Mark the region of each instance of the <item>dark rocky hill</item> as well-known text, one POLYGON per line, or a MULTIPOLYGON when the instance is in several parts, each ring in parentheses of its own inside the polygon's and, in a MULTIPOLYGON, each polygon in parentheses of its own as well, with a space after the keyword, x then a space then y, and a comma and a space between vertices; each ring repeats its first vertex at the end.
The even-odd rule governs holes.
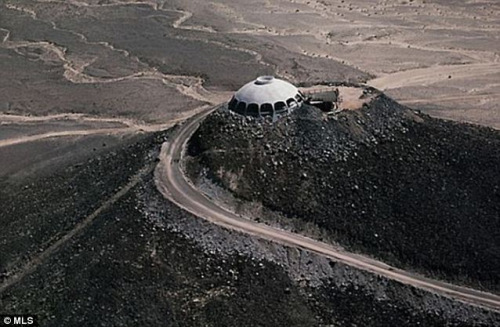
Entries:
POLYGON ((209 116, 202 124, 190 142, 187 168, 193 179, 205 175, 240 199, 261 202, 265 207, 286 217, 311 222, 325 231, 336 241, 350 249, 371 255, 396 265, 454 281, 499 292, 500 286, 500 132, 487 128, 435 119, 400 105, 384 95, 380 95, 368 105, 356 111, 344 111, 329 117, 316 108, 305 105, 289 116, 275 123, 247 118, 233 114, 222 108, 209 116))
POLYGON ((0 292, 0 314, 29 313, 37 315, 41 326, 236 326, 496 326, 500 320, 499 314, 459 303, 347 267, 299 250, 278 245, 224 229, 189 214, 163 198, 154 185, 152 172, 144 174, 131 189, 113 202, 108 201, 144 167, 153 167, 161 144, 169 132, 156 135, 143 135, 85 159, 74 165, 58 167, 57 171, 44 177, 32 177, 12 183, 0 181, 0 219, 4 225, 0 232, 0 286, 52 244, 66 236, 76 225, 94 212, 96 216, 90 224, 71 237, 50 255, 38 261, 33 270, 16 283, 0 292))

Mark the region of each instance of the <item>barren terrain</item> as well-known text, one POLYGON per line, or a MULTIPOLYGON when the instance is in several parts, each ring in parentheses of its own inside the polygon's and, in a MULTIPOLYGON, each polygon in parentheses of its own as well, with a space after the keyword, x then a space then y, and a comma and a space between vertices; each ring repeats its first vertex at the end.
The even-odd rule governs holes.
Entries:
POLYGON ((92 1, 8 0, 3 2, 0 14, 1 95, 0 110, 9 113, 40 114, 77 112, 111 116, 121 115, 145 120, 164 121, 212 97, 205 89, 233 90, 257 75, 273 73, 293 82, 347 80, 365 81, 406 104, 423 109, 436 116, 499 127, 498 101, 500 72, 498 37, 500 26, 498 18, 499 4, 494 1, 347 1, 341 0, 315 1, 285 0, 252 2, 240 1, 92 1))
MULTIPOLYGON (((63 326, 100 323, 99 318, 112 325, 151 324, 168 322, 174 325, 328 325, 399 326, 420 324, 449 326, 494 325, 500 320, 497 313, 461 304, 341 265, 305 251, 266 242, 202 222, 169 203, 156 191, 151 172, 167 129, 212 106, 227 101, 238 87, 259 75, 272 74, 302 86, 322 82, 366 83, 411 107, 438 117, 500 128, 500 63, 499 59, 500 3, 493 1, 260 0, 256 1, 144 0, 2 0, 0 6, 0 219, 4 228, 0 232, 0 313, 36 312, 46 325, 63 326), (263 311, 269 319, 255 320, 263 311)), ((345 102, 346 107, 359 105, 345 102)))

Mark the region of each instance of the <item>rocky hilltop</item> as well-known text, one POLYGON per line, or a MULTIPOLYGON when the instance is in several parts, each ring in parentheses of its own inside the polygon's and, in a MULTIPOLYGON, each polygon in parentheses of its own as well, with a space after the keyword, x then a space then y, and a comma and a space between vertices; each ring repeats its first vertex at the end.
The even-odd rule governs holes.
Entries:
POLYGON ((190 214, 163 198, 156 188, 153 173, 144 171, 144 167, 154 168, 162 142, 170 137, 170 131, 156 134, 140 135, 115 146, 109 146, 101 153, 88 155, 76 163, 59 165, 57 173, 43 177, 37 176, 15 183, 0 180, 0 220, 3 226, 0 233, 0 286, 22 273, 28 262, 35 265, 35 269, 7 288, 0 290, 0 313, 23 312, 36 314, 40 326, 235 326, 370 326, 377 327, 398 326, 498 326, 500 315, 495 312, 464 304, 343 265, 306 251, 287 247, 222 228, 190 214), (66 238, 50 256, 44 256, 51 240, 66 238), (67 236, 90 216, 94 216, 92 222, 71 237, 67 236), (115 194, 132 182, 136 185, 120 197, 115 194))
POLYGON ((261 204, 265 209, 287 219, 304 221, 315 226, 348 249, 371 255, 398 266, 459 283, 499 292, 500 271, 500 132, 488 128, 436 119, 402 106, 383 94, 378 94, 370 103, 357 110, 348 110, 327 114, 314 107, 306 105, 276 122, 237 115, 223 107, 211 114, 202 124, 189 143, 186 168, 193 181, 208 180, 223 188, 237 199, 261 204))

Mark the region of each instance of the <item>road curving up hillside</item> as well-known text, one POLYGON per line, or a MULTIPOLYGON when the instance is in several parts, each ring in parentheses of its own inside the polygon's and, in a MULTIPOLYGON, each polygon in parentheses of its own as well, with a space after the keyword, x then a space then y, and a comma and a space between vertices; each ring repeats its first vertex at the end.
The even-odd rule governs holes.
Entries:
POLYGON ((163 145, 160 156, 160 161, 155 171, 155 184, 164 197, 172 201, 182 208, 195 215, 218 225, 244 233, 270 240, 291 247, 296 247, 310 251, 356 268, 376 274, 393 280, 467 303, 500 311, 500 296, 428 278, 403 270, 392 267, 382 262, 364 256, 338 249, 328 244, 286 231, 255 222, 235 214, 217 205, 198 190, 190 183, 184 174, 181 163, 187 143, 200 124, 214 109, 211 109, 196 115, 179 127, 175 135, 163 145))

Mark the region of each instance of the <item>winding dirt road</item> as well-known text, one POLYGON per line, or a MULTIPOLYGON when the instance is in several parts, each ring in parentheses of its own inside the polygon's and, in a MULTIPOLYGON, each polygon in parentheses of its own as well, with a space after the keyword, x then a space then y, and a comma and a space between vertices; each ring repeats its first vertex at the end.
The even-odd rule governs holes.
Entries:
MULTIPOLYGON (((217 205, 189 183, 183 172, 181 163, 187 141, 196 130, 203 119, 216 108, 205 106, 190 112, 193 116, 185 122, 167 142, 163 144, 160 156, 160 161, 154 172, 156 186, 163 196, 185 210, 212 223, 240 232, 272 241, 284 245, 303 249, 359 269, 466 303, 495 310, 500 312, 500 296, 427 278, 413 273, 395 268, 374 259, 342 250, 325 243, 293 233, 255 222, 244 218, 217 205)), ((110 205, 129 191, 139 180, 139 176, 142 176, 153 168, 141 170, 133 180, 103 204, 103 206, 39 255, 33 258, 0 285, 0 293, 21 280, 28 274, 35 270, 44 260, 93 221, 102 210, 110 205)), ((113 121, 122 123, 126 127, 82 131, 78 130, 29 136, 21 139, 5 140, 3 146, 35 141, 50 137, 77 135, 87 135, 95 133, 112 133, 135 132, 146 126, 136 125, 130 120, 87 118, 91 121, 95 120, 105 122, 113 121)), ((48 120, 61 117, 31 117, 9 116, 9 120, 18 122, 48 120)), ((145 130, 150 131, 161 130, 172 126, 175 122, 161 125, 149 125, 145 130)), ((85 120, 86 117, 75 116, 70 118, 85 120)))
POLYGON ((500 296, 427 278, 413 273, 392 267, 382 262, 360 255, 344 251, 327 244, 293 233, 255 222, 244 218, 219 206, 206 197, 189 182, 183 173, 181 162, 187 142, 198 127, 200 122, 214 109, 199 113, 190 119, 163 145, 160 155, 160 161, 155 171, 155 184, 163 196, 187 211, 214 224, 292 247, 297 247, 326 257, 338 262, 409 285, 463 302, 474 305, 500 311, 500 296))
MULTIPOLYGON (((196 110, 200 112, 187 121, 168 142, 163 145, 159 163, 155 170, 155 181, 157 187, 163 196, 194 215, 221 226, 288 246, 300 248, 365 271, 373 273, 393 280, 467 303, 500 311, 500 296, 431 279, 392 267, 382 262, 367 257, 337 249, 330 245, 296 234, 251 221, 233 213, 219 206, 206 197, 185 178, 180 164, 187 141, 207 114, 211 112, 206 106, 196 110)), ((166 85, 174 87, 181 93, 192 98, 214 104, 220 101, 220 95, 215 95, 204 88, 202 79, 190 76, 164 74, 154 69, 135 72, 129 75, 107 79, 86 75, 85 68, 91 63, 75 56, 70 58, 67 49, 50 42, 11 41, 11 31, 0 27, 2 47, 14 50, 25 47, 33 47, 43 49, 52 54, 62 63, 65 79, 76 84, 101 84, 118 82, 125 80, 148 79, 160 80, 166 85)), ((414 69, 385 75, 371 80, 368 84, 382 90, 396 89, 402 87, 428 85, 446 80, 452 74, 454 79, 487 75, 500 69, 498 62, 474 63, 465 65, 448 65, 414 69)), ((98 215, 130 190, 152 167, 146 167, 118 192, 110 197, 103 205, 74 228, 40 254, 28 262, 9 279, 0 284, 0 293, 33 271, 64 244, 87 227, 98 215)), ((124 127, 61 131, 47 131, 47 133, 4 140, 0 140, 0 147, 3 147, 50 138, 102 134, 149 132, 163 130, 175 124, 178 120, 160 125, 142 125, 120 120, 124 127)), ((303 31, 292 33, 269 26, 254 24, 255 28, 247 30, 233 29, 234 33, 274 35, 302 35, 303 31)), ((214 33, 212 28, 185 24, 194 14, 183 10, 175 10, 181 16, 172 24, 173 28, 214 33)), ((82 34, 63 29, 51 22, 54 29, 73 33, 87 43, 104 46, 125 56, 131 56, 127 51, 115 48, 107 42, 91 42, 82 34)), ((215 41, 203 40, 215 45, 247 53, 254 56, 260 64, 269 65, 258 52, 215 41)), ((137 3, 127 2, 113 3, 102 6, 116 6, 146 4, 158 11, 172 12, 174 10, 162 9, 155 1, 144 1, 137 3)), ((31 117, 22 118, 10 116, 1 118, 19 122, 47 120, 55 117, 31 117)), ((10 5, 12 9, 23 12, 38 20, 36 12, 17 6, 10 5)), ((428 99, 406 99, 407 104, 426 102, 428 99)), ((456 97, 447 96, 434 101, 443 101, 456 100, 456 97)), ((92 6, 83 2, 68 1, 77 6, 92 6)), ((483 97, 483 95, 463 95, 467 97, 483 97)), ((321 7, 320 12, 334 9, 321 7)), ((314 1, 316 7, 322 3, 314 1)), ((346 61, 350 58, 336 58, 346 61)), ((185 115, 193 115, 192 110, 185 115)), ((90 121, 94 118, 81 118, 90 121)), ((313 56, 307 52, 303 53, 308 56, 313 56)), ((57 3, 61 1, 45 1, 57 3)), ((405 48, 406 44, 399 46, 405 48)))

